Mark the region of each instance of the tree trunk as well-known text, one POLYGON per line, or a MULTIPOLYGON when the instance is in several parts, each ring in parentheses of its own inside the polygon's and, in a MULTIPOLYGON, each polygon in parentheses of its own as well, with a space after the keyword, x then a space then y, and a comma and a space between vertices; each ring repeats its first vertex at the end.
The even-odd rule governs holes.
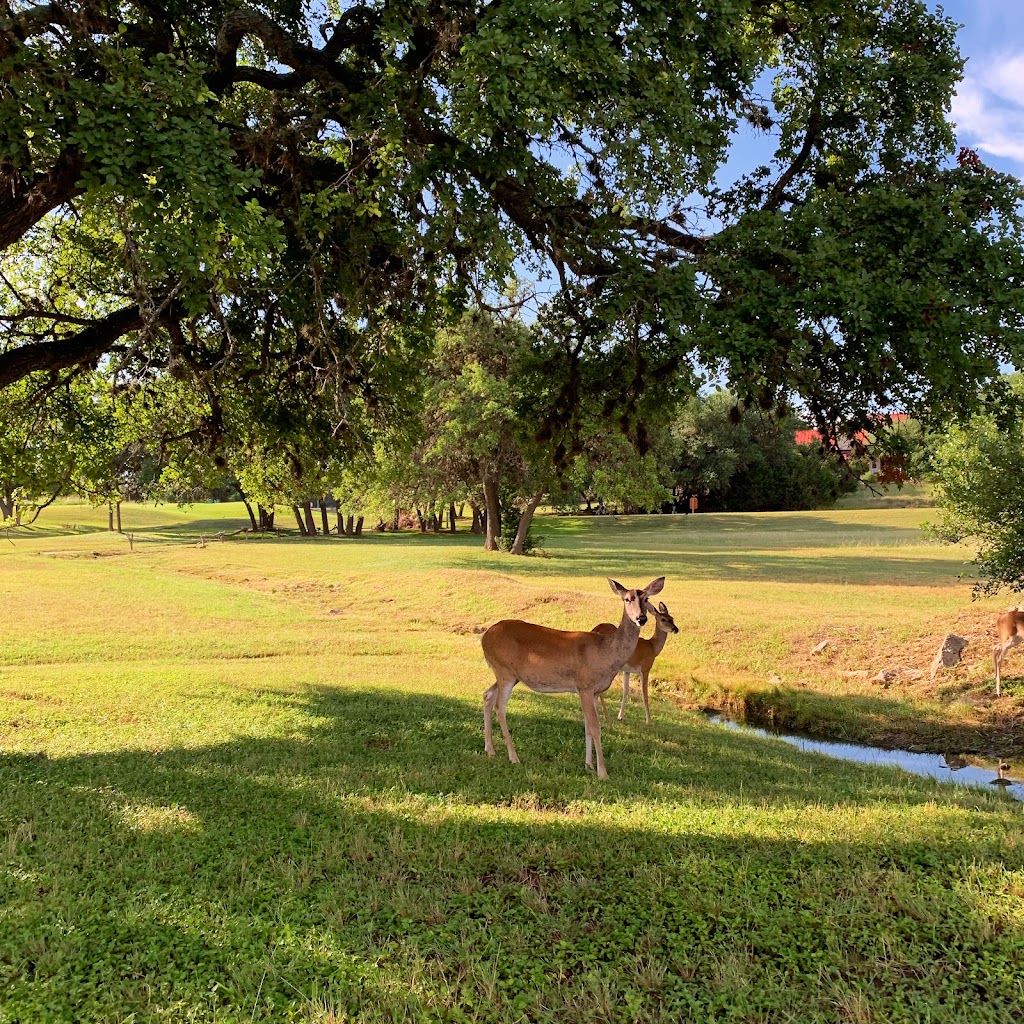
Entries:
POLYGON ((258 509, 260 525, 260 529, 270 531, 274 530, 274 523, 275 513, 272 507, 268 510, 260 504, 258 504, 258 509))
POLYGON ((121 517, 121 502, 117 500, 116 505, 116 518, 117 530, 118 534, 123 533, 121 517))
POLYGON ((449 510, 450 532, 454 534, 456 531, 456 512, 455 503, 451 502, 449 505, 449 510))
POLYGON ((112 503, 108 503, 108 532, 114 532, 114 518, 113 505, 112 503))
POLYGON ((485 527, 486 529, 484 549, 490 551, 497 550, 501 519, 499 491, 499 481, 497 475, 485 475, 482 480, 487 515, 485 527))
POLYGON ((300 510, 297 505, 292 505, 299 531, 301 536, 307 536, 306 528, 303 522, 300 510))
POLYGON ((354 531, 354 519, 353 515, 349 515, 346 520, 345 535, 349 537, 352 537, 356 535, 354 531))
POLYGON ((0 494, 0 520, 7 520, 13 516, 14 508, 14 497, 9 491, 7 494, 0 494))
POLYGON ((471 533, 477 535, 482 532, 482 527, 479 507, 475 503, 471 503, 471 533))
POLYGON ((400 522, 400 509, 396 506, 394 510, 393 525, 393 531, 397 532, 399 530, 400 522))
POLYGON ((535 512, 542 498, 542 494, 537 492, 529 501, 520 518, 516 534, 510 553, 514 555, 523 555, 527 533, 535 512))
POLYGON ((248 500, 243 497, 243 501, 251 523, 252 530, 256 532, 259 528, 254 511, 248 500))
POLYGON ((326 500, 326 496, 320 499, 320 508, 323 533, 324 536, 330 536, 330 529, 327 511, 326 500))
POLYGON ((431 525, 432 531, 436 534, 440 533, 442 522, 442 514, 439 508, 435 508, 431 513, 431 525))
POLYGON ((313 537, 317 537, 317 529, 313 517, 311 505, 311 501, 307 500, 302 503, 304 519, 307 533, 307 536, 313 537))
POLYGON ((416 514, 419 526, 421 533, 425 533, 427 529, 427 524, 422 512, 418 507, 416 510, 416 514))
POLYGON ((458 507, 458 518, 461 519, 464 517, 465 502, 461 502, 458 507))
POLYGON ((343 536, 347 535, 344 526, 344 517, 340 506, 336 506, 336 523, 337 533, 339 536, 343 536))
POLYGON ((361 515, 356 518, 355 528, 354 537, 361 537, 363 529, 364 517, 361 515))

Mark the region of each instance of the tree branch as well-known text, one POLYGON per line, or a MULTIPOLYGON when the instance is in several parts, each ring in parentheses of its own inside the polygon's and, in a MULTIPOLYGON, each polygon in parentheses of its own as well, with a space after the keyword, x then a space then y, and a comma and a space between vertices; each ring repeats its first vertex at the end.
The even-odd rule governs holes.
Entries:
POLYGON ((328 49, 320 50, 297 41, 269 17, 255 10, 245 9, 231 12, 224 20, 217 38, 216 70, 207 76, 207 83, 213 91, 219 92, 236 80, 252 81, 258 77, 256 84, 273 87, 281 84, 283 79, 297 87, 315 80, 322 88, 352 91, 359 83, 349 70, 335 61, 332 56, 339 46, 328 44, 328 49), (269 76, 274 74, 250 67, 239 69, 237 65, 237 50, 243 39, 249 35, 258 37, 274 59, 294 69, 294 74, 269 76))
POLYGON ((17 172, 0 167, 0 181, 7 179, 0 198, 0 251, 14 243, 51 211, 82 193, 78 184, 84 165, 84 160, 77 148, 69 148, 62 151, 48 172, 36 176, 27 184, 17 172))
POLYGON ((38 319, 44 319, 56 322, 71 324, 79 326, 89 326, 95 322, 92 318, 74 316, 55 311, 32 308, 28 308, 15 314, 5 315, 0 315, 0 320, 10 324, 18 323, 25 320, 38 319))
POLYGON ((49 498, 42 503, 34 506, 34 513, 27 523, 18 524, 24 527, 32 525, 38 518, 41 512, 52 504, 63 491, 66 482, 59 485, 53 492, 49 498))
POLYGON ((819 141, 821 130, 824 126, 821 117, 821 97, 816 93, 812 100, 803 144, 791 163, 776 181, 763 205, 764 211, 776 212, 787 198, 785 191, 796 176, 803 169, 810 157, 815 144, 819 141))
POLYGON ((109 350, 116 340, 129 332, 142 329, 147 323, 143 313, 137 305, 122 308, 91 324, 76 334, 51 341, 28 344, 0 353, 0 389, 34 372, 58 370, 85 363, 94 362, 109 350))

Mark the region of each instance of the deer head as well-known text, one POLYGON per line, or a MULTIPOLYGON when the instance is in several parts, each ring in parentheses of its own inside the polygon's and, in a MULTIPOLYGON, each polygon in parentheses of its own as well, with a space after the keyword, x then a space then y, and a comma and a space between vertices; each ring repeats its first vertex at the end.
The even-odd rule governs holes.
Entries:
POLYGON ((679 629, 664 603, 659 603, 656 607, 653 603, 647 602, 646 609, 656 620, 657 628, 663 632, 669 634, 679 634, 679 629))
POLYGON ((625 613, 628 618, 640 628, 647 622, 646 609, 648 605, 648 599, 663 590, 665 577, 660 577, 652 582, 642 589, 627 589, 615 580, 608 579, 612 590, 623 600, 625 613))

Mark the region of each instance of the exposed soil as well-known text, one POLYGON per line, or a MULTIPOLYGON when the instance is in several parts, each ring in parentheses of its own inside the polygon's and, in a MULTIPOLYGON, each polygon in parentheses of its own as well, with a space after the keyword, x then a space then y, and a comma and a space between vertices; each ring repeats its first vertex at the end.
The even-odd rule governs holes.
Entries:
POLYGON ((991 652, 995 641, 995 616, 991 609, 971 607, 950 618, 936 619, 933 629, 897 645, 888 629, 875 631, 841 623, 792 638, 789 655, 761 685, 745 683, 708 695, 680 693, 688 707, 704 705, 759 725, 801 732, 827 740, 860 742, 893 749, 998 757, 1024 763, 1024 659, 1011 652, 1004 664, 1002 697, 995 698, 991 652), (940 669, 932 681, 930 666, 947 633, 956 633, 968 640, 960 666, 940 669), (827 646, 814 653, 823 640, 827 646))

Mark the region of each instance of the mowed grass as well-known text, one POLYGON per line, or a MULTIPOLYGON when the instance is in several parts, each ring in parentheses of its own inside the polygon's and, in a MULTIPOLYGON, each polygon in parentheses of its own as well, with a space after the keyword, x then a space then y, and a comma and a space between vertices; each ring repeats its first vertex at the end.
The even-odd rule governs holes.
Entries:
POLYGON ((941 637, 950 623, 988 620, 997 604, 971 607, 962 551, 927 544, 918 530, 921 508, 795 514, 541 520, 547 557, 517 559, 480 552, 477 537, 366 536, 362 541, 216 538, 245 524, 238 506, 124 509, 135 551, 91 509, 65 505, 49 510, 39 528, 0 540, 0 1021, 1019 1021, 1024 957, 1024 849, 1021 807, 999 796, 805 755, 779 743, 727 732, 680 708, 688 702, 745 695, 855 728, 887 718, 1011 739, 1022 687, 1012 678, 1003 704, 988 699, 981 661, 950 674, 949 692, 913 683, 882 689, 837 673, 941 637), (489 682, 478 633, 502 616, 579 629, 619 616, 605 576, 638 586, 666 574, 664 598, 681 627, 656 667, 655 725, 645 728, 640 707, 605 731, 608 783, 585 772, 578 702, 515 692, 508 715, 523 764, 483 756, 480 695, 489 682), (806 654, 817 636, 832 638, 825 657, 806 654))

